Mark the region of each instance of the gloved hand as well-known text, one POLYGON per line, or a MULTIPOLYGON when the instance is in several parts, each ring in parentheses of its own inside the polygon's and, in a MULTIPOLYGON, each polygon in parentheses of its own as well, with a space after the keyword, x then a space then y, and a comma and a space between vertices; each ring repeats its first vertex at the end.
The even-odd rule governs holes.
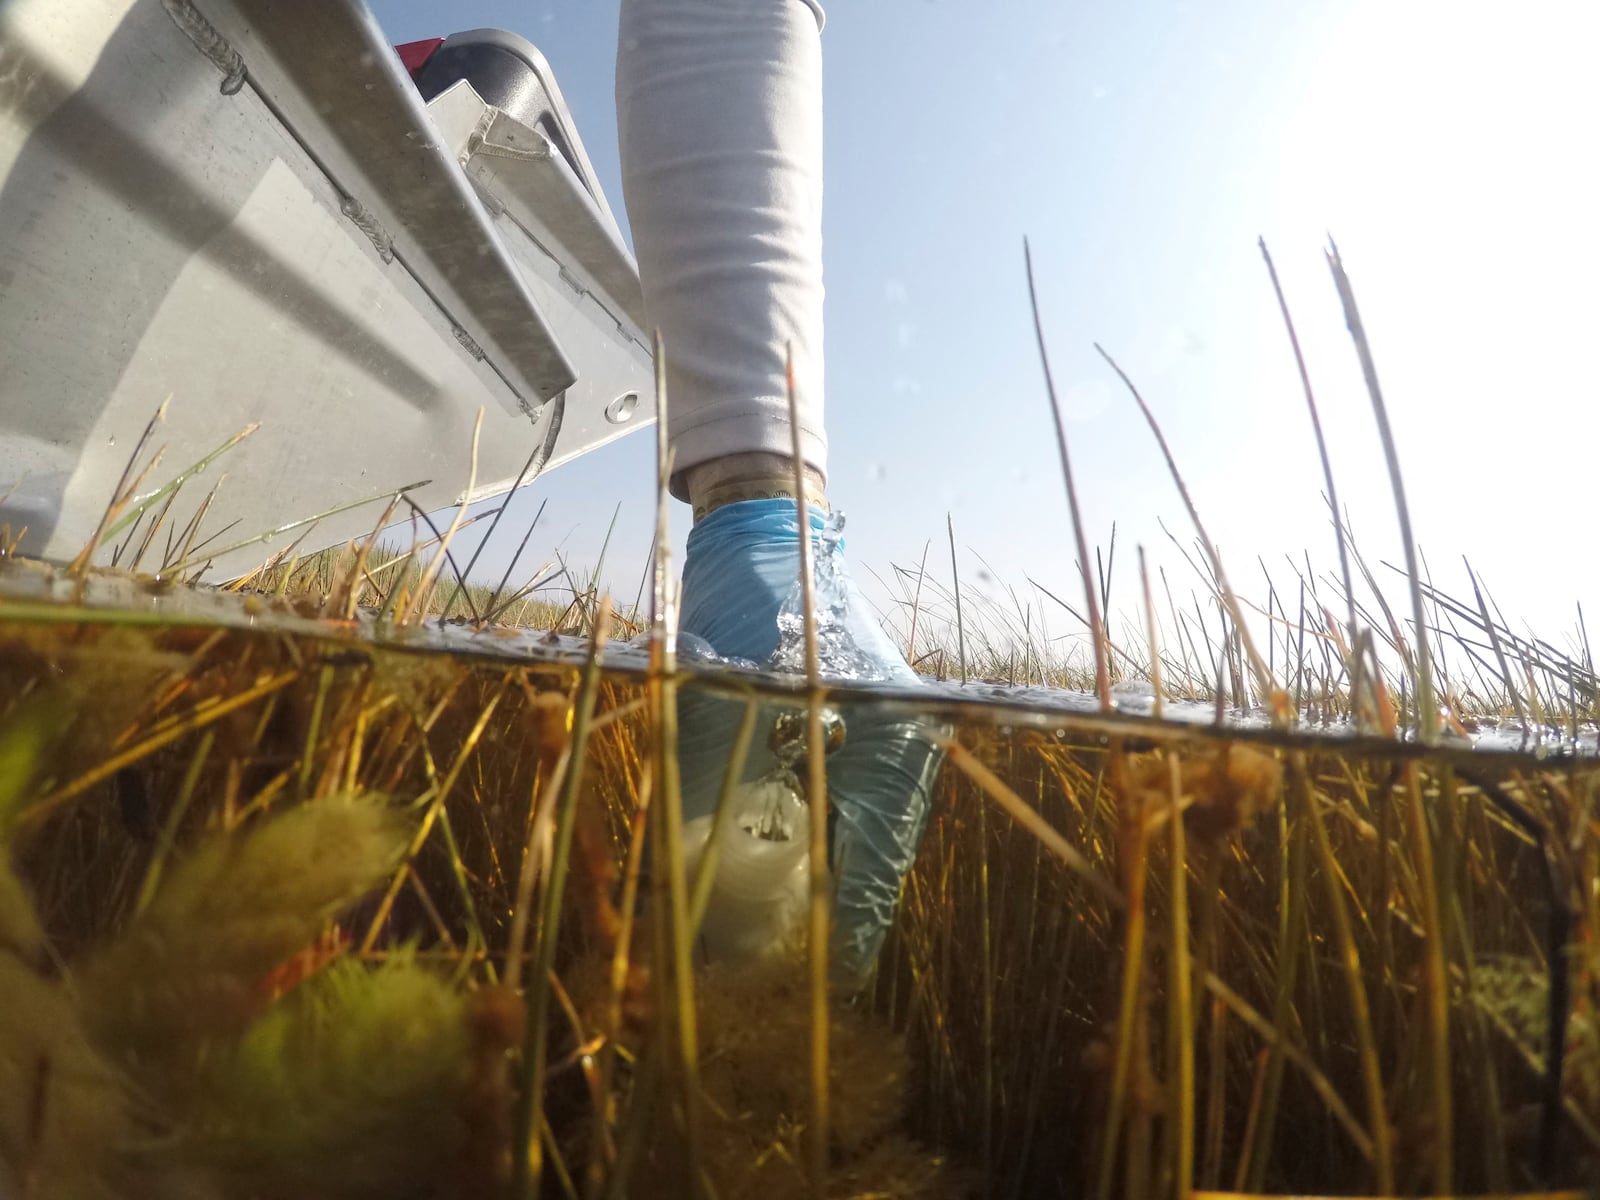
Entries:
MULTIPOLYGON (((936 724, 868 701, 834 706, 845 722, 845 743, 827 758, 830 864, 836 883, 831 957, 836 985, 852 991, 867 979, 893 917, 902 880, 914 860, 930 806, 932 785, 941 759, 936 724)), ((680 631, 704 639, 717 654, 796 674, 804 671, 803 615, 799 603, 799 521, 793 499, 758 499, 723 505, 696 523, 687 540, 680 631)), ((823 678, 913 684, 919 679, 885 634, 845 569, 838 521, 812 507, 809 531, 813 541, 821 673, 823 678)), ((680 758, 686 819, 714 811, 742 704, 688 691, 680 693, 680 758)), ((761 715, 742 779, 755 780, 775 767, 765 739, 777 709, 761 715)))

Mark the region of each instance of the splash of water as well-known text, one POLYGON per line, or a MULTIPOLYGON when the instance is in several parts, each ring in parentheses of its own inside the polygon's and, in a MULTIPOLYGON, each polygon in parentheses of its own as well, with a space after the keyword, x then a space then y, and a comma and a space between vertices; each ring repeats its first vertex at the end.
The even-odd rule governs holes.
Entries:
MULTIPOLYGON (((831 680, 871 682, 889 678, 883 667, 862 649, 855 625, 871 610, 857 592, 845 567, 843 553, 844 514, 836 511, 828 516, 816 541, 813 568, 813 595, 820 675, 831 680)), ((768 670, 794 674, 806 673, 804 595, 798 578, 780 609, 778 617, 779 644, 766 665, 768 670)))

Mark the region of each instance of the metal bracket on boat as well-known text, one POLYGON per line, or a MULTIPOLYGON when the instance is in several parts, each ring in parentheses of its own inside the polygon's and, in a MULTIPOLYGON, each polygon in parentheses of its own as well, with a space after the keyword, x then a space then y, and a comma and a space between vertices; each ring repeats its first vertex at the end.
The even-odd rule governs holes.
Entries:
POLYGON ((557 278, 579 292, 590 296, 643 348, 648 347, 642 333, 646 323, 636 264, 608 212, 600 207, 553 138, 485 102, 467 80, 461 80, 430 101, 430 110, 448 146, 485 198, 491 198, 496 217, 503 215, 551 258, 557 278))

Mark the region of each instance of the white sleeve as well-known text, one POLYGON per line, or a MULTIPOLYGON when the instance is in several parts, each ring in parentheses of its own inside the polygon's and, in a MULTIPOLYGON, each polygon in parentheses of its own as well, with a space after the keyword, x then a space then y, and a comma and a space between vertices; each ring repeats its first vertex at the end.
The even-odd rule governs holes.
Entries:
POLYGON ((792 452, 785 371, 787 348, 793 347, 803 452, 809 465, 825 475, 826 442, 823 424, 822 135, 821 8, 807 0, 622 0, 617 66, 616 97, 624 194, 639 266, 647 320, 661 332, 667 358, 668 426, 679 483, 685 469, 728 454, 792 452))

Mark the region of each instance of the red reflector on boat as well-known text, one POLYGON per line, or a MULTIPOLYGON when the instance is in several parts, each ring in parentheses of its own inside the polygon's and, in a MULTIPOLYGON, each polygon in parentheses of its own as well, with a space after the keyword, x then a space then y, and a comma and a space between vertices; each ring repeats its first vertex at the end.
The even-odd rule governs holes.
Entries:
POLYGON ((435 37, 406 43, 395 47, 403 65, 409 74, 413 76, 424 66, 438 48, 446 40, 442 37, 435 37))

